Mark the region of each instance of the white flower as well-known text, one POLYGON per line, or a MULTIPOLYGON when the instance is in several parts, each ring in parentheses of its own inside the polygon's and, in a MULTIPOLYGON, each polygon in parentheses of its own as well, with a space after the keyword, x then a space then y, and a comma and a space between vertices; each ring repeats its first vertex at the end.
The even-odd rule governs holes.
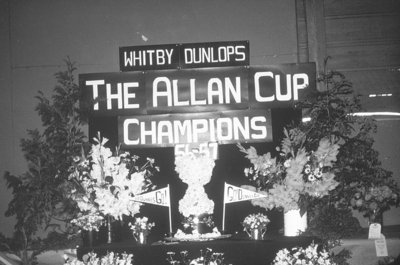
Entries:
POLYGON ((76 201, 82 214, 95 213, 105 215, 110 215, 117 219, 121 219, 123 215, 133 215, 139 212, 141 204, 132 200, 134 196, 142 193, 150 187, 151 183, 145 174, 150 175, 151 173, 147 168, 153 166, 154 160, 149 158, 144 166, 139 167, 135 164, 140 157, 134 156, 130 156, 128 152, 118 155, 113 156, 111 150, 103 145, 109 141, 105 138, 101 139, 94 138, 96 144, 92 145, 88 158, 83 160, 79 165, 73 165, 69 179, 74 179, 76 183, 80 184, 79 189, 73 188, 70 197, 76 201), (129 174, 132 168, 138 169, 135 173, 129 174))
POLYGON ((203 186, 211 180, 212 172, 215 164, 214 159, 204 155, 196 155, 191 153, 187 155, 177 156, 175 159, 175 169, 179 174, 180 179, 189 185, 183 198, 179 202, 179 211, 186 217, 192 215, 196 216, 205 213, 212 214, 214 209, 214 202, 208 198, 203 186))
POLYGON ((309 265, 313 265, 317 264, 324 265, 336 265, 330 258, 328 253, 324 250, 317 252, 318 245, 313 243, 306 248, 307 249, 301 248, 293 248, 291 252, 286 249, 282 249, 277 253, 275 258, 272 264, 275 265, 287 264, 294 265, 292 264, 309 265))
POLYGON ((266 215, 259 213, 255 214, 251 214, 246 217, 242 223, 245 229, 265 229, 267 225, 270 221, 266 215))
POLYGON ((75 258, 71 260, 68 259, 64 264, 65 265, 84 265, 88 264, 93 265, 109 265, 113 264, 118 265, 132 265, 133 254, 127 254, 125 253, 121 254, 117 254, 113 252, 109 252, 104 256, 100 258, 96 256, 98 255, 96 253, 91 252, 83 256, 83 261, 79 261, 79 260, 75 258))

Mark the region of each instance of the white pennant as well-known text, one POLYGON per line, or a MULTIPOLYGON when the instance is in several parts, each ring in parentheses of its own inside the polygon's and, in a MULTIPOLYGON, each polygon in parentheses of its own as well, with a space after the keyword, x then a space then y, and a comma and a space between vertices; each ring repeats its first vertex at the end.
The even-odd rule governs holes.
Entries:
POLYGON ((257 199, 260 198, 267 197, 267 195, 248 190, 235 186, 225 183, 224 192, 224 203, 232 203, 241 201, 257 199))
POLYGON ((131 199, 138 202, 152 204, 161 206, 170 207, 170 196, 169 185, 168 187, 142 194, 136 196, 131 199))

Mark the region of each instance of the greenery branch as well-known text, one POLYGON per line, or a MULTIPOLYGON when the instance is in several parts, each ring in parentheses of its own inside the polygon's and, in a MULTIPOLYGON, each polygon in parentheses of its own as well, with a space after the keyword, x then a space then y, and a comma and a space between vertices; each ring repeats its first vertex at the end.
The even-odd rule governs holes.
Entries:
POLYGON ((70 185, 68 181, 68 169, 74 156, 80 153, 85 144, 86 137, 82 129, 84 123, 83 114, 79 109, 78 101, 80 96, 79 86, 75 82, 74 76, 75 66, 68 57, 65 61, 67 69, 54 74, 57 82, 50 100, 40 90, 35 98, 39 101, 35 109, 41 119, 42 129, 27 130, 27 138, 21 140, 21 149, 27 162, 27 171, 20 175, 14 175, 9 172, 5 172, 4 177, 7 183, 7 187, 12 190, 12 197, 5 215, 16 217, 15 232, 9 244, 25 265, 37 263, 35 257, 44 250, 55 246, 55 240, 60 244, 71 241, 73 232, 72 228, 68 224, 75 214, 76 208, 73 203, 64 194, 66 185, 70 185), (43 239, 38 234, 43 231, 48 233, 47 237, 43 239))

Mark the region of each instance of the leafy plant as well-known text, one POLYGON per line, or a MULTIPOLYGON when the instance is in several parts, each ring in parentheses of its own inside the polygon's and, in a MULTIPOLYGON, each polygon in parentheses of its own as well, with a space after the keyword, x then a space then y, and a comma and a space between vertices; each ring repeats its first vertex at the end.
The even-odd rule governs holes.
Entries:
MULTIPOLYGON (((358 222, 352 215, 351 209, 357 209, 366 216, 370 214, 369 209, 357 207, 351 200, 360 193, 360 189, 368 190, 374 187, 387 186, 394 195, 381 211, 389 210, 390 205, 399 206, 399 188, 393 178, 391 172, 382 168, 377 152, 373 147, 374 140, 373 135, 377 128, 376 122, 370 118, 355 116, 354 113, 359 112, 362 108, 359 95, 355 95, 350 82, 339 72, 326 70, 327 59, 325 65, 325 72, 320 75, 319 82, 323 82, 325 90, 314 94, 308 101, 302 102, 297 106, 304 109, 306 114, 311 118, 309 122, 297 126, 307 135, 308 148, 313 149, 318 143, 319 139, 329 135, 341 144, 335 165, 335 179, 339 184, 328 196, 314 200, 308 208, 309 226, 307 233, 322 238, 326 245, 330 248, 340 243, 340 239, 357 234, 361 230, 358 222)), ((351 254, 347 251, 336 256, 338 264, 347 264, 346 259, 351 254)))
POLYGON ((340 183, 334 190, 330 192, 330 196, 315 201, 314 208, 329 207, 326 209, 332 209, 332 205, 339 209, 345 210, 351 208, 361 210, 367 217, 369 214, 368 209, 357 208, 351 201, 361 189, 367 190, 373 187, 387 186, 394 195, 395 199, 388 202, 383 210, 388 210, 390 205, 397 206, 399 205, 398 197, 400 190, 393 178, 391 172, 381 167, 381 163, 378 156, 378 152, 373 148, 374 139, 372 134, 376 131, 377 126, 375 121, 369 118, 356 116, 353 114, 361 110, 360 95, 354 95, 352 85, 341 73, 334 71, 325 71, 321 76, 319 81, 324 83, 326 90, 315 94, 313 98, 306 102, 302 102, 299 106, 308 110, 308 114, 311 119, 309 122, 299 125, 301 130, 307 134, 309 148, 312 148, 318 144, 318 140, 328 135, 336 138, 341 144, 335 165, 335 179, 340 183))
POLYGON ((55 232, 63 236, 63 241, 70 236, 70 227, 64 222, 70 220, 76 210, 71 201, 67 200, 63 193, 65 184, 68 177, 68 169, 71 163, 71 159, 81 152, 85 140, 85 136, 81 128, 83 121, 78 105, 79 93, 79 88, 74 79, 75 66, 69 59, 65 60, 67 69, 55 74, 57 84, 54 89, 54 94, 49 100, 40 90, 36 98, 39 102, 35 109, 41 118, 43 131, 36 129, 27 131, 28 137, 21 140, 20 146, 27 162, 27 171, 19 176, 13 175, 9 172, 5 172, 4 176, 6 180, 8 188, 12 190, 12 199, 9 204, 5 216, 15 216, 17 221, 15 227, 15 234, 14 238, 18 243, 15 250, 20 252, 20 256, 24 264, 35 264, 35 256, 48 247, 45 241, 38 237, 37 232, 42 230, 55 232), (34 251, 28 256, 28 249, 34 251))

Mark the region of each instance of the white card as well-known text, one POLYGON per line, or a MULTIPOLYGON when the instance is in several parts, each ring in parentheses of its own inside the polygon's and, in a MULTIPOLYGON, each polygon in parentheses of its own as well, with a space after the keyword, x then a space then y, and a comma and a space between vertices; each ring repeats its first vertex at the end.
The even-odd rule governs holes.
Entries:
POLYGON ((375 243, 376 253, 377 257, 387 257, 388 255, 388 253, 386 241, 384 235, 382 235, 381 238, 377 239, 375 239, 375 243))
POLYGON ((378 223, 373 223, 369 226, 369 230, 368 239, 377 239, 381 238, 381 225, 378 223))

